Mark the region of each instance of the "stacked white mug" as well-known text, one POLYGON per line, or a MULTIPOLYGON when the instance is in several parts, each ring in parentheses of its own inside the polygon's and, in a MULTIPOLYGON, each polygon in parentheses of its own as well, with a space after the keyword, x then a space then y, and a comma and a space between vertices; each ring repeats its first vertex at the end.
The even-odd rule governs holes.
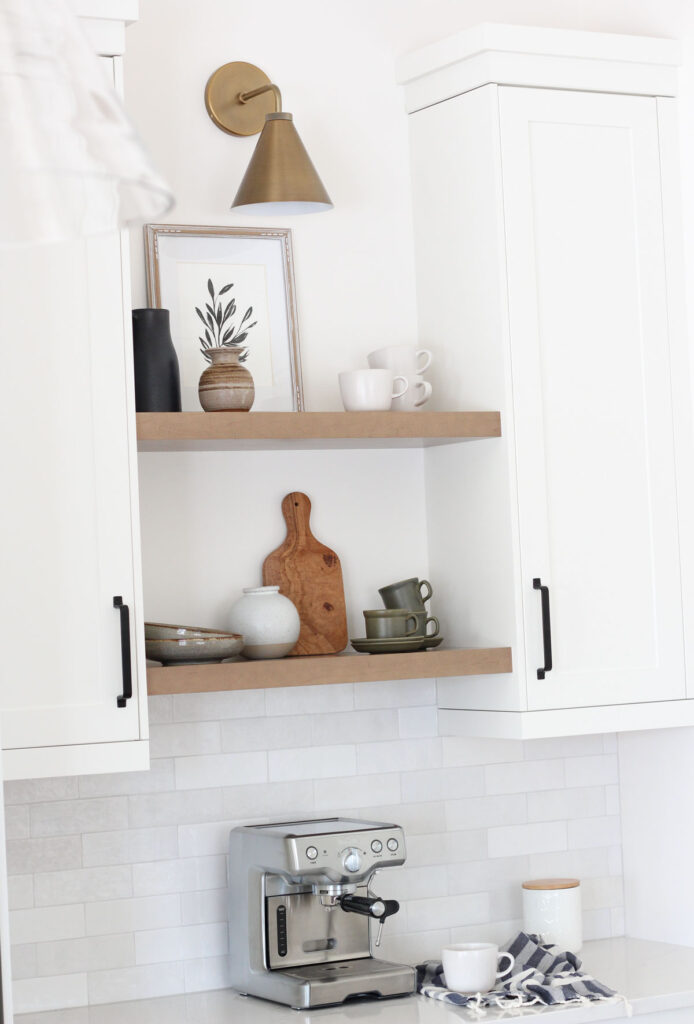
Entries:
POLYGON ((391 409, 398 411, 414 411, 422 406, 430 399, 432 392, 432 385, 421 376, 431 365, 432 353, 426 349, 418 349, 413 345, 390 345, 367 355, 370 368, 388 369, 395 375, 405 377, 409 385, 405 392, 392 400, 391 409))

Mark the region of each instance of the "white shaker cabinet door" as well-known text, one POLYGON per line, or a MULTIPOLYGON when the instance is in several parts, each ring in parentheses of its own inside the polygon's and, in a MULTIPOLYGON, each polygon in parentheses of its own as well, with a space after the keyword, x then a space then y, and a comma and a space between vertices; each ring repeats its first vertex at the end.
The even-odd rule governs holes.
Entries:
POLYGON ((683 640, 657 110, 652 98, 507 87, 499 90, 520 532, 522 586, 529 710, 675 700, 685 696, 683 640), (541 592, 533 587, 535 577, 549 588, 553 668, 540 680, 537 671, 544 663, 541 592))
POLYGON ((83 242, 43 247, 2 255, 0 279, 3 361, 1 409, 4 498, 0 509, 2 556, 0 599, 2 638, 0 685, 4 749, 41 748, 140 739, 134 614, 135 582, 121 271, 120 237, 106 236, 83 242), (128 606, 132 644, 125 666, 122 657, 120 611, 114 607, 114 596, 128 606), (134 698, 118 704, 128 670, 132 675, 134 698))

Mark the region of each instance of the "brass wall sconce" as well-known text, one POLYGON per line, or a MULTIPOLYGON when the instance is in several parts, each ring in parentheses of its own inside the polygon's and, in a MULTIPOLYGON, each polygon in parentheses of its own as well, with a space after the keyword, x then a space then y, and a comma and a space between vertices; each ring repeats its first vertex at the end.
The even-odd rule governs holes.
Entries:
POLYGON ((210 77, 205 88, 205 104, 210 118, 223 131, 234 136, 248 136, 261 133, 252 157, 232 204, 232 209, 263 215, 322 212, 332 208, 333 204, 318 175, 294 126, 292 114, 282 111, 281 91, 260 68, 246 62, 232 62, 219 67, 210 77))

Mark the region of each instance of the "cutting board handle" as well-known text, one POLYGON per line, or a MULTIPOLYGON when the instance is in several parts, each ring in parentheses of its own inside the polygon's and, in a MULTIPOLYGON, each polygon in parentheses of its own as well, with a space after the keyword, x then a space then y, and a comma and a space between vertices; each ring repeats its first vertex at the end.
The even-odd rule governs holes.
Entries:
POLYGON ((293 492, 286 495, 282 502, 282 510, 287 527, 288 535, 295 535, 302 538, 312 537, 312 532, 310 526, 311 502, 307 495, 302 492, 293 492))

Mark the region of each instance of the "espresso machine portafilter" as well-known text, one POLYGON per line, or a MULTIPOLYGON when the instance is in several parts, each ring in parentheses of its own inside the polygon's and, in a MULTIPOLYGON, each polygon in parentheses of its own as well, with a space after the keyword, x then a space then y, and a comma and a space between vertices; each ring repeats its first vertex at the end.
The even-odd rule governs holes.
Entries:
POLYGON ((377 924, 374 946, 379 947, 384 924, 399 908, 397 901, 381 899, 370 892, 369 882, 376 871, 404 864, 405 844, 403 831, 398 825, 350 819, 331 818, 239 827, 231 831, 229 850, 229 918, 232 985, 237 991, 282 1003, 298 1009, 338 1004, 354 998, 387 998, 415 992, 414 968, 381 960, 373 955, 370 922, 377 924))

